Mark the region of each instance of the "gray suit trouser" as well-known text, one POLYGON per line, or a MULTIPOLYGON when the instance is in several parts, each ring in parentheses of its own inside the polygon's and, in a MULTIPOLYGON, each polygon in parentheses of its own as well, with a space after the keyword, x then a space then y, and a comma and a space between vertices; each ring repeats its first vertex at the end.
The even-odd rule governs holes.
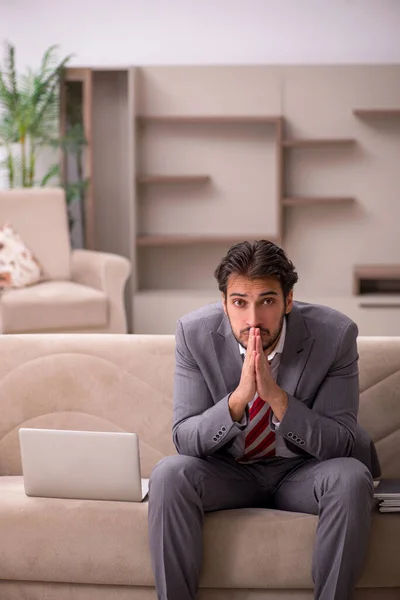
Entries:
POLYGON ((180 455, 162 459, 153 471, 150 481, 149 504, 149 525, 150 547, 158 600, 195 600, 200 575, 202 558, 202 527, 205 512, 246 507, 274 507, 278 509, 319 515, 313 559, 312 573, 316 600, 349 600, 362 569, 368 545, 373 497, 373 481, 369 470, 358 460, 351 458, 335 458, 321 462, 314 459, 276 457, 248 465, 240 464, 228 457, 215 456, 204 459, 180 455))

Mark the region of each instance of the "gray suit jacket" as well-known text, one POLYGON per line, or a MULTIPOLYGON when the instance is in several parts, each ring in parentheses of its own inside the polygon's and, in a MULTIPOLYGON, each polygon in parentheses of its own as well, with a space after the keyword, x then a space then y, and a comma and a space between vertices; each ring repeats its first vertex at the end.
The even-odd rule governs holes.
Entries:
MULTIPOLYGON (((287 317, 287 333, 280 364, 277 384, 288 393, 289 403, 276 435, 276 455, 288 457, 302 455, 315 457, 319 460, 352 456, 364 463, 375 477, 380 476, 380 467, 374 445, 367 434, 357 423, 359 395, 357 338, 358 330, 354 322, 344 315, 327 307, 295 302, 292 311, 287 317)), ((176 363, 174 397, 173 439, 178 453, 202 458, 215 453, 227 453, 237 458, 243 455, 247 424, 241 425, 232 421, 228 404, 229 397, 239 384, 242 366, 239 348, 221 304, 217 303, 200 309, 185 316, 178 322, 176 337, 176 363)))

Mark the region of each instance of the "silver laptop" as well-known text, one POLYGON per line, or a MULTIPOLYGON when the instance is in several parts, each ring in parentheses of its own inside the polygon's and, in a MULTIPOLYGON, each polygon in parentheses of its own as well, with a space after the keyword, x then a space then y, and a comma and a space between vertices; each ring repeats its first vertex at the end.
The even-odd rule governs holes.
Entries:
POLYGON ((29 496, 78 499, 140 502, 147 496, 149 479, 141 479, 138 436, 133 433, 124 433, 20 428, 19 433, 21 456, 25 493, 29 496))

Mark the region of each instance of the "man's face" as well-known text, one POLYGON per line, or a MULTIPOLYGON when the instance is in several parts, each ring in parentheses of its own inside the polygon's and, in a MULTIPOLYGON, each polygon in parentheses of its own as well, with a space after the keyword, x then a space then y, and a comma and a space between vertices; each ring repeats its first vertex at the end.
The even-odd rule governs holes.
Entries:
POLYGON ((247 348, 249 333, 251 327, 259 328, 264 351, 271 352, 277 344, 282 328, 285 315, 291 311, 293 304, 293 292, 291 291, 285 301, 279 281, 274 276, 260 279, 253 279, 240 275, 231 275, 228 280, 227 295, 223 299, 224 310, 228 317, 236 340, 245 348, 247 348))

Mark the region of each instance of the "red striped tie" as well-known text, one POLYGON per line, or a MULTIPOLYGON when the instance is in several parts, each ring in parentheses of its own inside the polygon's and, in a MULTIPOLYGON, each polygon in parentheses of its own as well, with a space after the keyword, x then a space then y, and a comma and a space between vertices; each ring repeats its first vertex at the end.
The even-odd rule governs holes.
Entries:
POLYGON ((275 433, 270 426, 270 418, 271 408, 258 396, 253 403, 249 411, 250 424, 246 435, 244 456, 239 460, 248 462, 257 460, 275 455, 275 433))

